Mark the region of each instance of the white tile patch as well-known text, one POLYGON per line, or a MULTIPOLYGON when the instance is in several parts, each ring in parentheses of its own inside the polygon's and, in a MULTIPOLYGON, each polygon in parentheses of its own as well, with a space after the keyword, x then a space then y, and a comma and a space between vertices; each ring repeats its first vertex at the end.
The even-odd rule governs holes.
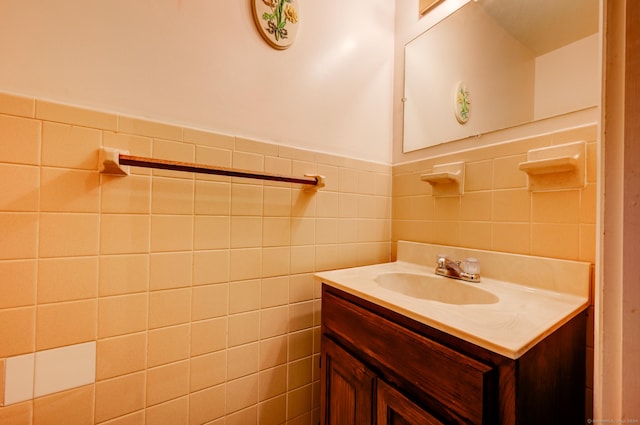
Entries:
POLYGON ((5 383, 4 406, 8 405, 61 391, 67 390, 95 382, 96 346, 96 341, 74 345, 17 356, 7 358, 5 362, 5 383))
POLYGON ((34 365, 35 353, 28 354, 7 358, 5 364, 5 383, 4 406, 31 399, 33 398, 34 388, 34 365))
POLYGON ((63 347, 35 353, 35 374, 34 397, 38 397, 90 384, 95 382, 96 345, 95 341, 86 343, 63 347))

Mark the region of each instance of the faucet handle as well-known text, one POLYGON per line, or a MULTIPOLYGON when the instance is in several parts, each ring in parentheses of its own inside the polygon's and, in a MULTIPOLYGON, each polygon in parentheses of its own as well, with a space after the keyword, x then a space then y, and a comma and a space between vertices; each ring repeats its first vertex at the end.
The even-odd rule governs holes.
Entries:
POLYGON ((471 274, 480 274, 480 263, 478 259, 476 258, 467 258, 463 260, 462 265, 464 272, 471 274))

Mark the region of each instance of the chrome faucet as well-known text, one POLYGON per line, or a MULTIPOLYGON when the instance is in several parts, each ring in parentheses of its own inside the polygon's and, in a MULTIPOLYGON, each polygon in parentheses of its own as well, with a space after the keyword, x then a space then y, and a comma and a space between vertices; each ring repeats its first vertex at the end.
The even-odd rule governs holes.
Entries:
POLYGON ((480 282, 480 266, 478 260, 474 258, 468 258, 462 261, 456 261, 452 260, 446 255, 439 254, 437 257, 437 261, 435 270, 435 274, 456 279, 472 282, 480 282))

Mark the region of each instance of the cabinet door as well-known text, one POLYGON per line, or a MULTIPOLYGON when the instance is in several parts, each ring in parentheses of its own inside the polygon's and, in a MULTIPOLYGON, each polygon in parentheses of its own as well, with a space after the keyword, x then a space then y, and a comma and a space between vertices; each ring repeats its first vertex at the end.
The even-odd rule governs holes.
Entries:
POLYGON ((445 425, 414 403, 388 384, 379 379, 377 382, 377 425, 445 425))
POLYGON ((359 361, 331 340, 322 336, 322 350, 321 401, 321 423, 325 425, 371 425, 373 416, 373 406, 375 382, 375 375, 359 361))

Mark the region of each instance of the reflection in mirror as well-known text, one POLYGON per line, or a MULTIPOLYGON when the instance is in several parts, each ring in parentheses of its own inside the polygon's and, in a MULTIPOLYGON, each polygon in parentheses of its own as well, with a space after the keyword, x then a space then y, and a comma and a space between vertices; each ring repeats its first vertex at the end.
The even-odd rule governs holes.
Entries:
POLYGON ((468 3, 406 45, 405 52, 404 133, 403 151, 408 152, 427 147, 580 110, 598 105, 600 89, 599 73, 598 0, 477 0, 468 3), (466 120, 459 120, 462 96, 467 103, 468 116, 466 120), (460 94, 459 87, 464 87, 467 92, 460 94))

